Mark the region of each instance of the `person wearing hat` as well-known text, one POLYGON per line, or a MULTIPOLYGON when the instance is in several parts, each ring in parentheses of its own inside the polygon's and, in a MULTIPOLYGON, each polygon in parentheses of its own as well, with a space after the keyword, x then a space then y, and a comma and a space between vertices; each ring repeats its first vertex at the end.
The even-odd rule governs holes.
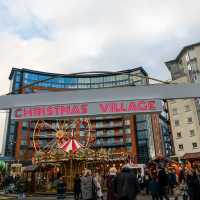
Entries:
POLYGON ((137 195, 139 191, 139 185, 136 177, 133 170, 133 166, 132 165, 128 163, 123 166, 121 171, 116 177, 114 180, 113 186, 114 190, 114 196, 119 200, 135 200, 137 195))

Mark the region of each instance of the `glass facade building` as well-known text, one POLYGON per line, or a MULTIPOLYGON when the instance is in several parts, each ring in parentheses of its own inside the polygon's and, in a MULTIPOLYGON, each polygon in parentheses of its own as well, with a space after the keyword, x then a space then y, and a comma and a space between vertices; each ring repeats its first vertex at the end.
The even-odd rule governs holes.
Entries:
MULTIPOLYGON (((16 95, 22 93, 37 93, 41 92, 70 90, 83 89, 88 89, 124 86, 130 86, 145 85, 149 84, 146 78, 147 74, 142 67, 133 69, 121 71, 113 73, 98 73, 94 72, 86 73, 81 73, 72 75, 43 72, 26 69, 13 68, 9 77, 11 84, 11 93, 16 95), (28 85, 28 87, 22 87, 28 85)), ((140 115, 118 116, 111 116, 91 118, 92 127, 95 129, 96 141, 93 148, 102 148, 114 152, 122 152, 124 151, 132 153, 139 163, 144 163, 157 155, 155 143, 160 141, 155 141, 154 126, 161 126, 160 122, 153 123, 151 114, 138 114, 140 115)), ((8 115, 7 133, 6 137, 5 154, 7 156, 13 157, 17 160, 30 160, 32 156, 33 151, 31 138, 33 133, 32 122, 28 121, 19 122, 11 120, 8 115)), ((167 139, 162 141, 163 145, 162 149, 164 154, 168 151, 167 141, 170 140, 170 132, 165 129, 160 128, 160 133, 156 133, 162 135, 167 139)), ((170 155, 171 151, 165 154, 170 155)))

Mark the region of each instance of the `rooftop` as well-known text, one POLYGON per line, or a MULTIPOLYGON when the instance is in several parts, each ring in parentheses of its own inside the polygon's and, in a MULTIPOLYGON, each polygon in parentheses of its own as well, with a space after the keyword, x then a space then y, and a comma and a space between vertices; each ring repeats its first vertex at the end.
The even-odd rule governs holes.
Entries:
POLYGON ((148 76, 147 72, 145 71, 143 67, 139 67, 125 70, 115 71, 116 72, 110 71, 98 71, 82 72, 70 74, 65 74, 53 73, 40 71, 24 68, 15 68, 13 67, 9 76, 10 81, 11 80, 15 71, 19 71, 22 72, 38 74, 42 75, 51 76, 60 76, 69 77, 67 76, 74 77, 93 77, 108 76, 113 75, 127 73, 129 73, 140 70, 145 76, 148 76))
POLYGON ((166 65, 169 69, 168 65, 173 63, 177 63, 180 58, 185 51, 192 48, 196 46, 199 46, 200 44, 200 42, 196 43, 194 43, 183 47, 182 49, 174 60, 172 60, 165 62, 166 65))

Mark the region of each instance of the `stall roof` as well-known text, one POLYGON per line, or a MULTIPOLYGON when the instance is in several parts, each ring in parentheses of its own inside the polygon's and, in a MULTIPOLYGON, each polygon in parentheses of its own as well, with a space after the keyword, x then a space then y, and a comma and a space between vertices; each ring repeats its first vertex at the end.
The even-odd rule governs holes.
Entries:
POLYGON ((17 161, 12 157, 2 156, 1 155, 0 160, 7 161, 17 161))
POLYGON ((195 152, 197 153, 187 153, 183 155, 182 159, 200 159, 200 152, 195 152))
POLYGON ((25 172, 33 172, 37 170, 38 168, 38 166, 34 165, 30 165, 23 168, 24 173, 25 172))

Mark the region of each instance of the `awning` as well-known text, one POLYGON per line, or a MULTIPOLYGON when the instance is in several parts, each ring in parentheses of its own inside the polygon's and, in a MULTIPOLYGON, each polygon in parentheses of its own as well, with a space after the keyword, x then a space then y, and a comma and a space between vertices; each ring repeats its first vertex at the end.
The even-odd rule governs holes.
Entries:
POLYGON ((23 168, 24 173, 25 172, 33 172, 37 170, 38 168, 38 166, 36 165, 30 165, 23 168))
POLYGON ((7 161, 17 161, 12 157, 2 156, 2 158, 0 155, 0 160, 7 161))
POLYGON ((187 153, 183 155, 182 159, 200 159, 200 152, 195 152, 197 153, 187 153))

